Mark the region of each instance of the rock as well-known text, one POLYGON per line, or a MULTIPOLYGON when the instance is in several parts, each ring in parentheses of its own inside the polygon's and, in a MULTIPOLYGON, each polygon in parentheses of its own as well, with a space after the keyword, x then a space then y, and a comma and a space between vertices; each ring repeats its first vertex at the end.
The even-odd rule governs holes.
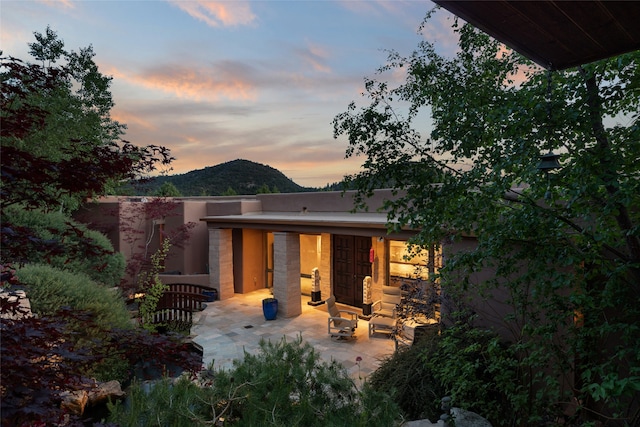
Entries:
POLYGON ((451 416, 449 420, 454 419, 455 424, 450 421, 446 425, 444 421, 440 420, 435 423, 430 422, 428 419, 418 420, 405 422, 401 427, 445 427, 448 425, 454 425, 457 427, 492 427, 492 424, 487 420, 476 413, 458 408, 451 408, 450 412, 451 416))
POLYGON ((19 320, 25 318, 33 317, 33 314, 31 310, 30 302, 24 290, 3 290, 0 291, 0 298, 3 302, 3 310, 0 314, 0 318, 4 319, 19 320))
POLYGON ((77 415, 82 415, 85 409, 88 402, 88 393, 84 390, 75 390, 77 391, 65 392, 61 395, 63 399, 61 404, 61 408, 67 410, 71 413, 77 415))
POLYGON ((116 380, 103 383, 99 383, 93 388, 88 391, 84 390, 79 390, 69 391, 62 393, 62 399, 61 407, 76 415, 83 415, 87 407, 93 407, 105 403, 110 399, 119 399, 124 397, 126 393, 122 391, 120 383, 116 380))
POLYGON ((419 420, 409 421, 403 424, 402 423, 402 427, 444 427, 443 423, 439 421, 438 423, 432 423, 427 419, 422 419, 424 420, 419 420))
POLYGON ((487 420, 476 413, 458 408, 451 408, 451 415, 455 421, 455 427, 492 427, 492 424, 487 420))
POLYGON ((90 391, 88 395, 89 405, 93 406, 105 403, 110 399, 119 399, 124 397, 126 393, 122 390, 119 382, 115 380, 103 383, 99 383, 96 388, 90 391))

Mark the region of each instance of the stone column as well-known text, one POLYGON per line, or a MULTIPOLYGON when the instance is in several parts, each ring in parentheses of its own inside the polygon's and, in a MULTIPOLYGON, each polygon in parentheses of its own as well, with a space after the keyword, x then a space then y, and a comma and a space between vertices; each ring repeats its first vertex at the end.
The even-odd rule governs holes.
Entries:
POLYGON ((209 228, 209 282, 210 286, 218 290, 218 295, 220 300, 228 299, 234 296, 233 263, 232 229, 227 229, 209 228))
POLYGON ((287 317, 291 317, 300 315, 302 311, 301 296, 300 273, 300 242, 299 233, 274 232, 274 282, 273 289, 274 297, 278 299, 278 314, 287 317))

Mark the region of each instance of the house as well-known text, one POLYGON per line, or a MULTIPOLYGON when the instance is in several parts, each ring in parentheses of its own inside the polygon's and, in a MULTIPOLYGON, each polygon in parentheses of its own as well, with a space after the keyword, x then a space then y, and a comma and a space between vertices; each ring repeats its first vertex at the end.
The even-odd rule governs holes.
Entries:
POLYGON ((160 276, 165 283, 193 283, 217 289, 220 299, 232 298, 236 293, 247 293, 258 289, 272 288, 274 296, 279 299, 279 313, 287 318, 301 313, 301 294, 310 295, 319 302, 334 294, 338 303, 364 309, 365 315, 371 302, 379 298, 383 284, 399 286, 401 280, 426 279, 436 273, 443 260, 439 244, 419 254, 408 255, 407 240, 416 233, 408 228, 398 232, 388 232, 386 213, 379 211, 385 199, 393 197, 391 190, 378 190, 367 202, 370 210, 354 212, 355 192, 316 192, 217 197, 183 197, 171 199, 172 206, 162 214, 150 214, 153 198, 127 197, 108 197, 87 205, 75 216, 81 221, 90 223, 107 234, 116 248, 129 258, 142 251, 153 253, 159 246, 161 237, 190 222, 194 224, 188 244, 184 248, 172 247, 165 264, 166 273, 160 276), (364 278, 371 277, 371 289, 363 289, 364 278), (313 274, 319 275, 319 289, 314 288, 313 274))

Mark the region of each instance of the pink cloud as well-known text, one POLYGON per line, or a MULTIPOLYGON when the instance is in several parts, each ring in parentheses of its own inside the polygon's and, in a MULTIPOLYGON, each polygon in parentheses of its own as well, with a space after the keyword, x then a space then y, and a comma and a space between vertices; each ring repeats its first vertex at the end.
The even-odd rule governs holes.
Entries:
POLYGON ((155 130, 156 128, 155 124, 149 120, 145 119, 138 115, 122 109, 117 106, 111 111, 111 118, 123 124, 126 124, 127 126, 132 125, 138 128, 148 131, 155 130))
POLYGON ((180 98, 196 100, 217 100, 223 98, 234 100, 255 100, 257 96, 257 90, 255 86, 247 77, 243 75, 243 71, 233 64, 227 64, 215 69, 207 69, 193 65, 187 67, 180 65, 170 65, 153 69, 139 74, 133 74, 115 69, 109 70, 107 74, 112 75, 115 79, 153 90, 159 90, 166 93, 171 93, 180 98))
POLYGON ((256 18, 252 11, 248 2, 239 0, 229 1, 213 1, 203 0, 191 1, 169 0, 169 2, 196 19, 204 22, 211 27, 247 25, 251 24, 256 18))
POLYGON ((325 64, 325 63, 329 57, 328 51, 320 45, 308 43, 307 49, 299 51, 299 54, 305 62, 311 65, 314 70, 319 72, 326 73, 331 73, 331 68, 325 64))
POLYGON ((40 0, 40 2, 45 4, 48 6, 56 8, 67 9, 75 9, 75 5, 73 1, 69 0, 40 0))

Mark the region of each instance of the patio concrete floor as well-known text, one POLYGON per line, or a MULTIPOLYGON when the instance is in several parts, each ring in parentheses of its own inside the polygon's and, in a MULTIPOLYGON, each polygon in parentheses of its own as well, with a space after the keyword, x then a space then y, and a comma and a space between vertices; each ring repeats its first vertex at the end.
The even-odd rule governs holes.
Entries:
MULTIPOLYGON (((322 304, 315 307, 307 304, 310 298, 302 295, 302 315, 285 319, 280 313, 275 320, 266 321, 262 311, 262 299, 272 296, 267 288, 246 294, 238 294, 226 300, 209 303, 205 309, 194 316, 191 332, 195 344, 202 349, 204 365, 208 367, 213 360, 215 369, 230 369, 235 359, 243 359, 245 351, 254 355, 259 349, 260 338, 274 342, 282 339, 293 340, 299 336, 314 347, 325 361, 338 360, 357 382, 361 382, 379 366, 381 359, 393 353, 395 342, 386 335, 378 334, 368 338, 368 321, 359 319, 356 338, 344 341, 339 341, 329 336, 327 327, 328 317, 326 305, 322 304), (362 358, 359 365, 355 362, 358 356, 362 358)), ((348 308, 358 312, 362 310, 348 308)))

